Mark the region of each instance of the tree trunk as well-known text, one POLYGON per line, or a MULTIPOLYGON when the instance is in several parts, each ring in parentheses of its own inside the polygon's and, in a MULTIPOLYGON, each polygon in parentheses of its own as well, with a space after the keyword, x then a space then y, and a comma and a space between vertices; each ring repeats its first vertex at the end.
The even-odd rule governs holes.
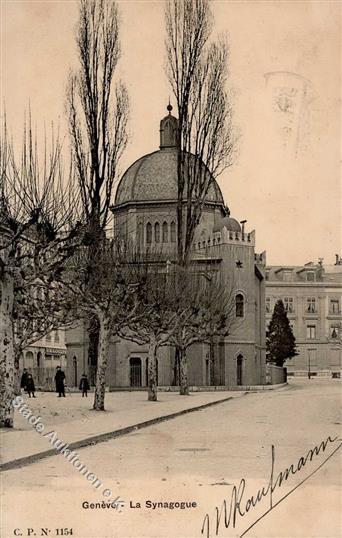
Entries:
POLYGON ((93 409, 99 411, 104 411, 105 387, 105 380, 108 357, 108 352, 110 339, 111 335, 110 328, 110 318, 105 317, 99 320, 99 338, 98 359, 96 377, 95 393, 93 409))
POLYGON ((0 309, 0 428, 13 428, 13 422, 14 410, 12 404, 14 397, 14 352, 13 329, 13 322, 12 317, 14 294, 14 277, 8 273, 4 272, 1 283, 2 287, 2 295, 0 309))
MULTIPOLYGON (((181 154, 180 141, 178 138, 177 159, 177 193, 178 191, 177 200, 177 250, 178 262, 181 266, 182 261, 182 257, 183 251, 182 247, 183 237, 183 195, 184 185, 182 180, 181 159, 181 154)), ((180 123, 180 117, 178 121, 180 123)))
POLYGON ((96 376, 98 356, 99 340, 99 324, 98 319, 96 315, 91 315, 89 321, 89 325, 88 330, 89 338, 88 353, 89 363, 90 383, 95 386, 96 380, 96 376))
POLYGON ((189 395, 188 376, 188 369, 186 352, 186 348, 179 348, 179 355, 180 377, 180 395, 189 395))
POLYGON ((172 386, 179 386, 179 348, 177 345, 175 348, 175 353, 173 371, 173 375, 172 386))
POLYGON ((156 342, 154 338, 152 338, 149 345, 148 358, 148 401, 157 401, 157 397, 156 368, 156 356, 157 346, 156 342))
POLYGON ((15 395, 20 395, 21 393, 20 378, 20 372, 19 370, 21 351, 15 350, 14 365, 14 391, 15 395))

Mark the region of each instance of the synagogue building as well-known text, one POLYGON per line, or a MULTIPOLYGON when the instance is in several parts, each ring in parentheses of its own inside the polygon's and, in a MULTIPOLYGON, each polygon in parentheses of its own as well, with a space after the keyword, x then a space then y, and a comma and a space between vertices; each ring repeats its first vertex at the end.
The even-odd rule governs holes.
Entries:
MULTIPOLYGON (((233 286, 235 323, 229 336, 204 344, 194 344, 188 351, 189 386, 241 386, 265 384, 265 253, 259 254, 255 253, 255 231, 246 230, 246 222, 231 217, 218 184, 213 177, 205 200, 201 219, 196 230, 191 256, 192 263, 199 272, 218 271, 233 286)), ((177 230, 177 139, 178 121, 172 114, 172 108, 169 104, 167 116, 160 121, 160 142, 159 149, 143 156, 133 163, 123 175, 118 185, 112 210, 114 218, 114 236, 128 239, 143 251, 154 249, 166 253, 169 264, 176 260, 177 230)), ((147 346, 140 345, 114 337, 111 344, 106 383, 111 389, 146 387, 148 383, 147 370, 147 346)), ((67 383, 77 386, 83 371, 89 375, 90 381, 94 380, 94 366, 88 363, 88 331, 83 325, 67 332, 67 383)), ((163 387, 177 386, 179 382, 175 348, 163 347, 158 352, 158 386, 163 387)))

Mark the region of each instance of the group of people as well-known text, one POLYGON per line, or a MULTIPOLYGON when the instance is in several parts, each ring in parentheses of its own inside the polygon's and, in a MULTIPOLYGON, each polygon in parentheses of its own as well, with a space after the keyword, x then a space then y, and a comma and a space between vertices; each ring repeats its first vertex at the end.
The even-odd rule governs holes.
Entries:
MULTIPOLYGON (((26 368, 23 368, 23 373, 21 377, 21 388, 26 392, 27 392, 29 397, 35 398, 35 386, 32 374, 28 372, 26 368)), ((56 392, 58 393, 58 397, 65 397, 65 374, 61 367, 57 365, 56 370, 55 378, 56 392)), ((83 374, 79 384, 79 388, 82 392, 82 397, 87 396, 87 392, 90 388, 89 383, 87 376, 83 374)))

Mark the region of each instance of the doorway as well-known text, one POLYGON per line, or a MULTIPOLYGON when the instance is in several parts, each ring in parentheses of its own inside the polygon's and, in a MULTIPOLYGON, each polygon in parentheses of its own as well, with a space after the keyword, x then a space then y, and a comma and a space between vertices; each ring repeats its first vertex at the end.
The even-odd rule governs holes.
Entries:
POLYGON ((77 387, 78 385, 78 379, 77 364, 77 360, 76 356, 73 357, 73 361, 74 379, 74 386, 77 387))
POLYGON ((130 386, 133 387, 141 387, 141 359, 137 357, 133 357, 131 358, 130 359, 130 386))

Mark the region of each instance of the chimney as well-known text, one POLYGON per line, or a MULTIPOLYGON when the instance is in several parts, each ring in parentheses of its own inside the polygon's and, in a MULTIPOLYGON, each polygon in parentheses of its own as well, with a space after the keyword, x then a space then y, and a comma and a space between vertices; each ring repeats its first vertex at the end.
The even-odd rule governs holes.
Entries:
POLYGON ((242 227, 242 234, 244 234, 245 229, 245 225, 247 221, 248 220, 244 220, 240 221, 240 223, 242 227))

